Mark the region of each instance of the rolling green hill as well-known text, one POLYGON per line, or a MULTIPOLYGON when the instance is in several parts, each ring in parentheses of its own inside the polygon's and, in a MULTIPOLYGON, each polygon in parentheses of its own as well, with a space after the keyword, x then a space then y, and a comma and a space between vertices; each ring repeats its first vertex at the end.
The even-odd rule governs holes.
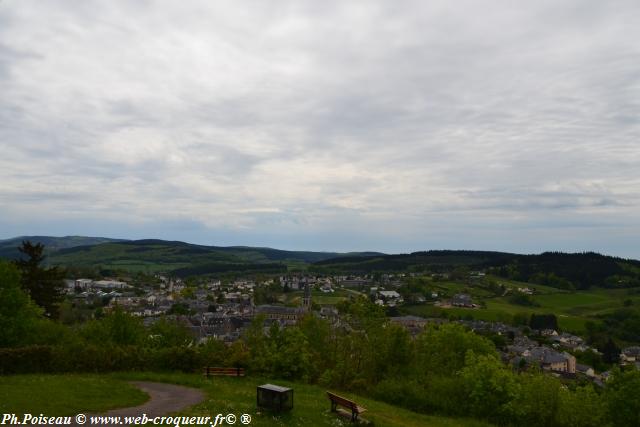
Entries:
POLYGON ((239 272, 285 273, 292 268, 301 268, 320 273, 363 274, 378 272, 408 272, 415 271, 448 272, 460 267, 470 270, 483 270, 502 278, 566 289, 588 289, 592 287, 617 288, 640 287, 640 261, 613 257, 590 252, 573 254, 554 252, 547 252, 537 255, 524 255, 501 252, 460 250, 437 250, 391 255, 373 252, 342 253, 332 252, 291 251, 260 247, 232 246, 228 247, 199 245, 182 242, 152 239, 144 240, 120 240, 97 237, 70 236, 66 237, 26 236, 0 241, 0 258, 14 259, 20 256, 17 248, 23 240, 45 244, 49 265, 84 268, 98 268, 123 271, 152 273, 165 272, 183 276, 239 272))
POLYGON ((198 245, 182 242, 151 239, 145 240, 119 240, 106 238, 26 236, 0 241, 0 258, 16 259, 20 256, 17 248, 23 240, 45 244, 48 264, 84 268, 98 268, 149 273, 170 272, 179 276, 232 272, 254 272, 283 273, 287 271, 287 266, 298 266, 330 258, 334 259, 344 256, 352 257, 362 255, 369 256, 378 254, 373 252, 343 254, 335 252, 287 251, 269 248, 237 246, 227 247, 198 245))
POLYGON ((80 246, 95 245, 103 243, 123 241, 120 239, 113 239, 101 237, 69 236, 62 237, 40 236, 21 236, 0 241, 0 258, 12 259, 16 259, 20 257, 20 253, 18 249, 22 242, 27 240, 33 243, 40 243, 44 245, 47 253, 52 253, 59 250, 80 246))

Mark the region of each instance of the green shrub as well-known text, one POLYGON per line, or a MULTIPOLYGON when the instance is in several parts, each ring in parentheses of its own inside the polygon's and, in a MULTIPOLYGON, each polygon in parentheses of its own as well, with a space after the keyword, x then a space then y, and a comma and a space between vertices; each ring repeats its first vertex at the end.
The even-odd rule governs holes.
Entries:
POLYGON ((0 348, 0 375, 30 373, 49 372, 51 369, 52 355, 52 347, 48 346, 27 346, 29 347, 9 348, 0 348))
POLYGON ((151 363, 154 369, 163 370, 176 370, 186 372, 199 372, 204 365, 202 356, 195 347, 171 347, 154 351, 152 355, 153 359, 151 363))

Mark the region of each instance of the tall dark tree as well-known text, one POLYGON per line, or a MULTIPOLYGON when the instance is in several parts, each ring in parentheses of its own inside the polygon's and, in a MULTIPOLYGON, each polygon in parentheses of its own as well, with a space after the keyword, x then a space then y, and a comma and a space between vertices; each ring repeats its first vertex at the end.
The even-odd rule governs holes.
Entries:
POLYGON ((620 354, 620 349, 610 337, 602 350, 603 356, 602 355, 603 360, 607 363, 612 364, 618 363, 620 354))
POLYGON ((558 326, 557 317, 553 314, 532 314, 530 318, 529 326, 533 329, 538 330, 549 329, 558 330, 558 326))
POLYGON ((29 241, 23 241, 22 245, 19 249, 23 256, 18 260, 15 263, 21 273, 21 283, 22 287, 30 296, 33 301, 44 309, 45 315, 51 318, 57 318, 58 314, 58 307, 63 297, 64 281, 63 283, 64 273, 58 267, 46 268, 41 265, 45 258, 44 251, 44 245, 40 243, 34 244, 29 241))

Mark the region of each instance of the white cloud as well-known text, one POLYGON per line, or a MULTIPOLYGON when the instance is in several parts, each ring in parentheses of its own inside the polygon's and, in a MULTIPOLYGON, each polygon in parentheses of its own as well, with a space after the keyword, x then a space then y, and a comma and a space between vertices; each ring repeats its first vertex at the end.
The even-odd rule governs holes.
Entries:
POLYGON ((410 250, 442 246, 519 250, 554 248, 605 250, 638 257, 623 236, 640 237, 640 146, 640 52, 639 7, 632 1, 603 2, 547 1, 526 5, 503 2, 247 2, 85 2, 20 0, 0 2, 0 201, 0 234, 8 237, 50 221, 52 233, 100 234, 95 230, 67 226, 104 221, 125 230, 130 225, 171 224, 172 238, 192 238, 174 224, 202 224, 199 240, 217 244, 221 229, 231 245, 234 234, 245 243, 332 249, 322 236, 336 235, 335 248, 352 249, 410 250), (563 233, 540 233, 562 227, 563 233))

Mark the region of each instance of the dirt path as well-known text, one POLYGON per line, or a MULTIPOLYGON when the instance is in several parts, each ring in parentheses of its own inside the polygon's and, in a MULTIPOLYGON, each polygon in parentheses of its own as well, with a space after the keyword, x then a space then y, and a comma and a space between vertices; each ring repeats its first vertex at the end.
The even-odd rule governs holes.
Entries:
MULTIPOLYGON (((203 392, 198 389, 163 383, 132 381, 131 384, 139 388, 150 396, 150 399, 142 405, 134 407, 115 409, 107 412, 102 416, 141 416, 145 413, 149 418, 153 417, 165 415, 182 410, 186 408, 197 404, 204 400, 205 396, 203 392)), ((84 425, 89 426, 91 421, 88 420, 84 425)))

